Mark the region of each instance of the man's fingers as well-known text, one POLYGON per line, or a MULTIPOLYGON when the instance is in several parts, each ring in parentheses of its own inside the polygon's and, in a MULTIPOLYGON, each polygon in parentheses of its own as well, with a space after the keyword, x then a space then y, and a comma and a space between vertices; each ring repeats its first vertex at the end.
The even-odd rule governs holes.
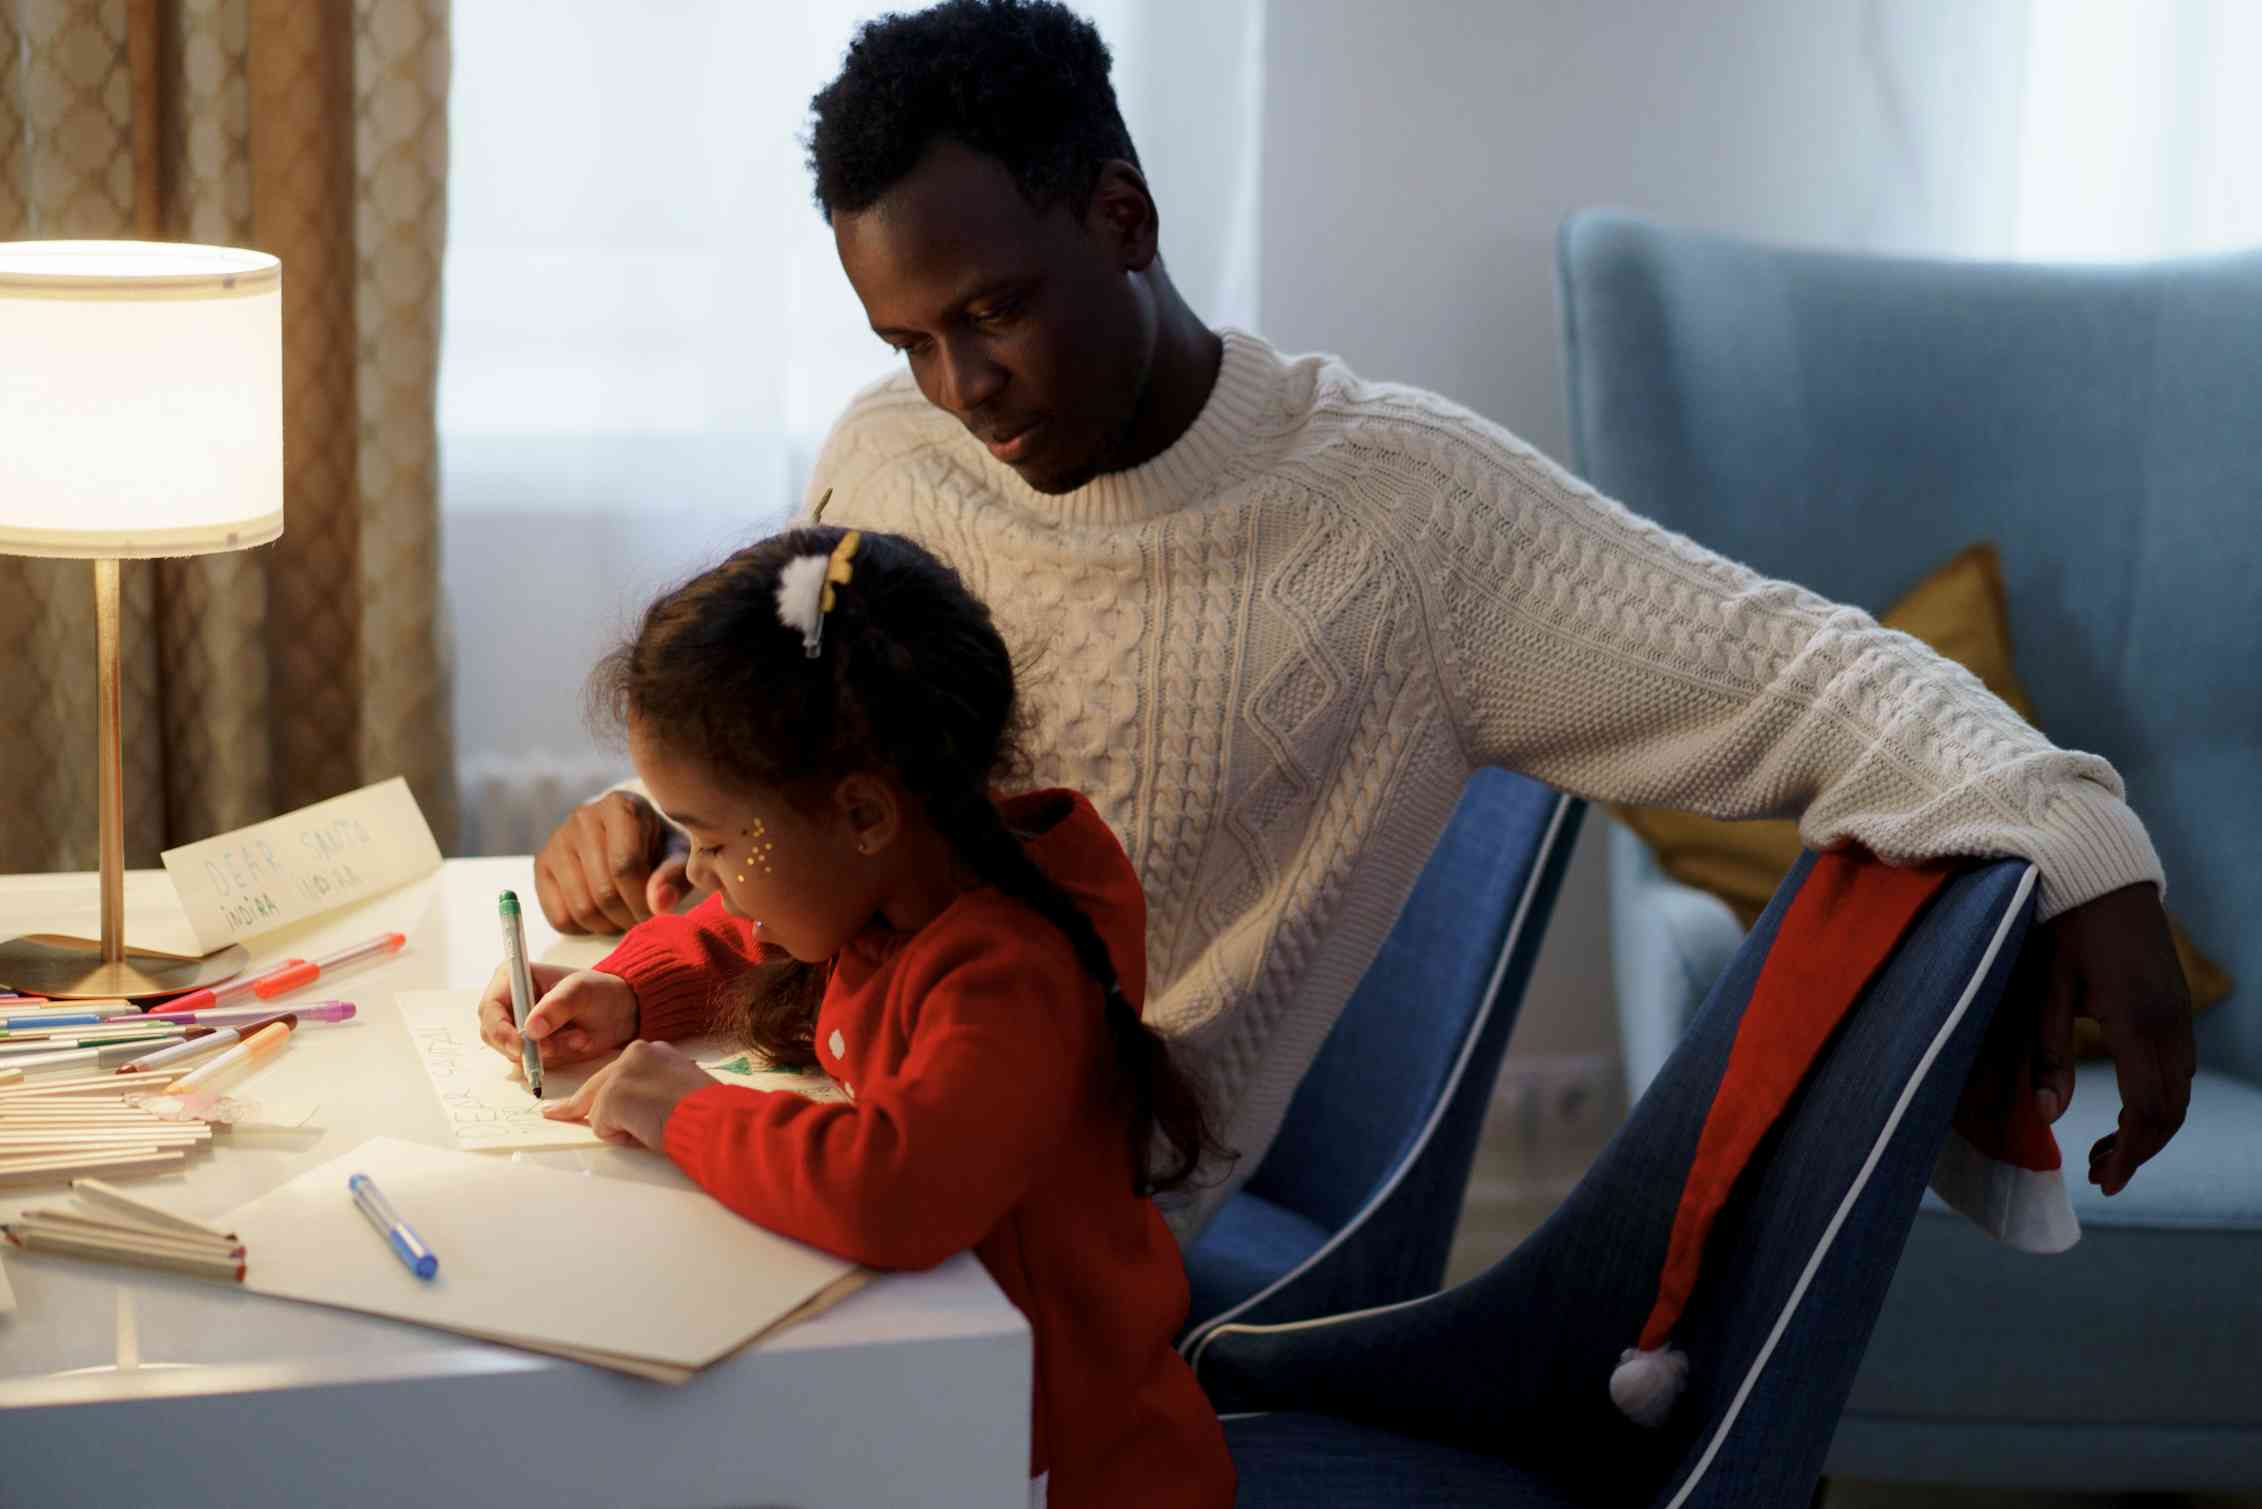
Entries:
POLYGON ((646 817, 647 807, 630 801, 622 793, 614 793, 600 804, 600 815, 604 826, 607 869, 611 888, 630 914, 630 925, 647 919, 652 914, 646 898, 647 879, 652 871, 656 836, 646 817))
POLYGON ((581 866, 570 850, 554 860, 547 855, 538 868, 538 895, 542 892, 541 876, 547 875, 562 915, 550 915, 551 923, 562 933, 581 933, 602 930, 604 921, 590 894, 581 866))
POLYGON ((2123 1104, 2117 1131, 2101 1141, 2092 1151, 2092 1164, 2102 1175, 2100 1182, 2107 1196, 2119 1193, 2140 1166, 2160 1151, 2182 1126, 2188 1110, 2190 1081, 2180 1073, 2170 1074, 2160 1041, 2149 1035, 2135 1042, 2116 1045, 2116 1076, 2123 1104))
POLYGON ((663 915, 671 912, 690 890, 686 861, 681 855, 667 857, 652 873, 645 883, 645 898, 650 915, 663 915))
POLYGON ((583 807, 577 817, 580 842, 575 846, 584 886, 590 901, 592 930, 624 932, 637 921, 633 910, 616 890, 616 874, 609 827, 600 807, 583 807))
POLYGON ((2040 991, 2037 1027, 2033 1044, 2032 1080, 2038 1106, 2046 1122, 2056 1122, 2070 1104, 2075 1086, 2074 1059, 2075 1019, 2080 1008, 2080 977, 2063 951, 2052 951, 2047 967, 2039 971, 2035 982, 2040 991))
POLYGON ((550 846, 557 841, 554 834, 552 839, 536 857, 535 872, 537 899, 545 918, 553 929, 561 933, 574 933, 580 930, 550 858, 550 846))

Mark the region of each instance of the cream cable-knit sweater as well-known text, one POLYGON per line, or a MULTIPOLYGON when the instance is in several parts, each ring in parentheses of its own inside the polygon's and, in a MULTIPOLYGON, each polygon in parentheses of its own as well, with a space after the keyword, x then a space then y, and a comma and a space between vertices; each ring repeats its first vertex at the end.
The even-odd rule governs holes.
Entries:
POLYGON ((1890 862, 1952 854, 2024 856, 2039 865, 2042 917, 2162 870, 2108 763, 2055 748, 1963 670, 1866 615, 1749 571, 1604 499, 1500 427, 1425 391, 1361 380, 1331 356, 1284 357, 1258 338, 1227 329, 1219 380, 1197 421, 1160 457, 1061 497, 1034 492, 900 373, 864 391, 837 424, 816 465, 808 499, 831 493, 822 521, 909 534, 949 561, 990 604, 1016 654, 1035 653, 1024 690, 1037 712, 1037 779, 1084 790, 1124 842, 1149 894, 1149 1021, 1189 1043, 1207 1072, 1237 1169, 1173 1221, 1186 1236, 1259 1164, 1300 1077, 1393 923, 1474 768, 1497 763, 1591 800, 1672 805, 1723 817, 1796 816, 1810 848, 1857 840, 1890 862))

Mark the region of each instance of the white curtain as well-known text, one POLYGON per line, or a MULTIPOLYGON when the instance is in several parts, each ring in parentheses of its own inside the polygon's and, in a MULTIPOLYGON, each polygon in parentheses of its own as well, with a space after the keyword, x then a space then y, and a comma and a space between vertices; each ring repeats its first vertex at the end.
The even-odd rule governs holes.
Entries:
MULTIPOLYGON (((457 642, 457 726, 467 792, 467 850, 519 847, 542 811, 497 823, 506 788, 545 773, 571 791, 609 763, 581 728, 578 691, 587 669, 655 590, 781 521, 796 500, 827 426, 853 392, 898 362, 869 331, 812 201, 804 147, 810 97, 834 75, 856 25, 916 0, 674 0, 625 8, 606 0, 555 0, 540 7, 467 4, 456 8, 440 412, 443 453, 443 566, 457 642)), ((1183 294, 1213 324, 1254 321, 1263 0, 1093 0, 1075 7, 1097 23, 1114 53, 1118 98, 1162 208, 1165 258, 1183 294)))
POLYGON ((2262 5, 2252 0, 2034 0, 2028 7, 2027 57, 2015 234, 2015 254, 2026 260, 2130 260, 2262 246, 2262 5))

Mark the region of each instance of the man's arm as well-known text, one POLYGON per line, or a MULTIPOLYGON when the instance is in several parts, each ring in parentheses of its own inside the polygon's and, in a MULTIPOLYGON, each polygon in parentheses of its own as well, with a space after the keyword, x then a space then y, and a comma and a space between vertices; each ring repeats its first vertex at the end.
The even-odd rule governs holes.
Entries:
POLYGON ((1952 856, 2023 856, 2040 869, 2038 927, 2029 946, 2039 999, 2006 1002, 2006 1013, 2024 1013, 2023 1043, 2041 1111, 2054 1122, 2071 1099, 2074 1004, 2100 1022, 2124 1102, 2117 1130, 2090 1149, 2089 1179, 2112 1195, 2181 1128, 2197 1063, 2188 1000, 2161 906, 2165 883, 2159 859, 2117 773, 2100 756, 2058 749, 1959 666, 1859 611, 1759 575, 1602 498, 1505 433, 1479 423, 1467 437, 1476 496, 1442 502, 1421 542, 1427 579, 1439 582, 1438 667, 1470 760, 1515 768, 1589 799, 1678 806, 1727 818, 1798 815, 1803 843, 1820 850, 1854 840, 1892 863, 1952 856))
POLYGON ((2132 884, 2165 884, 2158 858, 2115 770, 2100 756, 2058 749, 1961 667, 1860 611, 1765 577, 1623 509, 1503 435, 1475 497, 1448 503, 1447 527, 1432 533, 1429 568, 1445 582, 1438 665, 1471 761, 1507 766, 1593 800, 1679 807, 1725 818, 1797 815, 1804 844, 1819 851, 1855 841, 1892 863, 1948 856, 2024 856, 2041 869, 2041 919, 2132 884))

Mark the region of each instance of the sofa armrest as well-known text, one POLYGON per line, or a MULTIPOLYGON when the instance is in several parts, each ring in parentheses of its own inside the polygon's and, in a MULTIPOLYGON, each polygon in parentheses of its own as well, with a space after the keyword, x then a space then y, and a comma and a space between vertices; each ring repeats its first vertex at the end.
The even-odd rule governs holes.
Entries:
POLYGON ((1744 938, 1744 930, 1729 907, 1718 898, 1674 880, 1663 872, 1645 843, 1622 824, 1612 820, 1609 837, 1609 904, 1613 975, 1629 1104, 1638 1100, 1682 1038, 1699 1007, 1744 938))

